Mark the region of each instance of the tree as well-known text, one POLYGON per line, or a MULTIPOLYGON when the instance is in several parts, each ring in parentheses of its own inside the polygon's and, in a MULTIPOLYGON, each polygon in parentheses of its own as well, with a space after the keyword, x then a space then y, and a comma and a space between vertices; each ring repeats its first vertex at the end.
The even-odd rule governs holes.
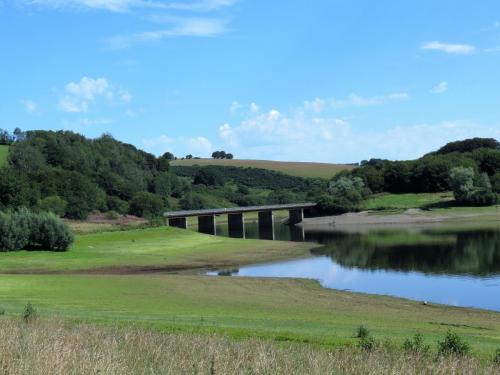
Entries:
POLYGON ((234 157, 232 153, 228 153, 227 155, 226 153, 226 159, 233 159, 234 157))
POLYGON ((193 159, 193 158, 192 154, 189 154, 185 156, 185 159, 189 160, 192 159, 193 159))
POLYGON ((130 213, 134 215, 142 217, 151 218, 161 215, 165 207, 164 201, 158 196, 154 194, 147 192, 138 192, 133 198, 130 204, 130 213))
POLYGON ((497 195, 493 192, 491 183, 486 172, 477 176, 472 168, 464 167, 455 167, 450 172, 450 185, 453 191, 455 199, 458 203, 464 204, 468 204, 476 206, 482 206, 494 204, 497 200, 497 195))

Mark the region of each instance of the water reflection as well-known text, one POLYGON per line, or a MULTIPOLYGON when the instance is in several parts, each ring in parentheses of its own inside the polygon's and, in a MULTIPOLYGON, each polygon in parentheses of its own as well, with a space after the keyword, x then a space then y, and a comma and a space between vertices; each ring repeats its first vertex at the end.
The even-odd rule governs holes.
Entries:
POLYGON ((491 229, 487 230, 476 230, 457 231, 447 230, 423 230, 418 232, 398 231, 377 231, 364 234, 323 233, 313 235, 317 241, 326 246, 313 251, 317 255, 326 255, 342 266, 373 270, 391 270, 407 272, 414 271, 429 274, 462 275, 481 276, 500 275, 500 231, 491 229))
MULTIPOLYGON (((415 228, 392 230, 375 230, 362 233, 347 233, 336 230, 318 232, 312 231, 304 231, 299 227, 291 227, 275 223, 273 233, 267 236, 280 240, 312 241, 324 245, 314 250, 311 258, 268 264, 243 267, 239 269, 214 271, 210 274, 262 277, 296 277, 316 279, 325 287, 377 294, 383 294, 433 302, 462 306, 470 306, 500 311, 500 231, 499 227, 481 228, 461 228, 445 226, 438 228, 415 228)), ((245 230, 246 238, 258 238, 263 235, 259 230, 257 223, 247 223, 245 230)), ((227 229, 221 226, 217 232, 227 236, 227 229)))

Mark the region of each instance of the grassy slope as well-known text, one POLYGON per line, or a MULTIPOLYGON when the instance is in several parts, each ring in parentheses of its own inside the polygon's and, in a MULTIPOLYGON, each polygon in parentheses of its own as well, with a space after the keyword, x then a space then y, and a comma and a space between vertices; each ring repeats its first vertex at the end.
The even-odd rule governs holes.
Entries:
POLYGON ((354 342, 353 331, 361 324, 368 326, 376 338, 393 340, 401 345, 404 338, 418 332, 434 342, 451 328, 467 339, 477 353, 490 352, 500 345, 500 313, 440 306, 425 306, 416 302, 380 296, 374 296, 322 289, 315 281, 288 279, 262 279, 155 274, 151 275, 105 276, 85 275, 0 275, 0 298, 2 307, 9 313, 19 313, 26 302, 31 301, 43 315, 112 323, 127 323, 143 324, 162 329, 225 333, 236 337, 255 336, 334 344, 354 342))
POLYGON ((8 151, 9 150, 9 146, 5 145, 0 145, 0 166, 1 166, 6 163, 8 151))
POLYGON ((267 160, 239 160, 235 159, 231 160, 221 159, 223 160, 209 159, 192 159, 190 160, 178 160, 170 162, 173 165, 185 166, 200 165, 200 166, 209 165, 243 167, 247 167, 267 169, 273 170, 291 175, 302 177, 314 177, 331 178, 339 172, 346 169, 353 169, 353 166, 348 165, 321 163, 297 162, 265 161, 267 160))
MULTIPOLYGON (((451 328, 467 338, 477 352, 485 353, 500 345, 500 313, 440 306, 427 306, 406 300, 322 289, 317 282, 297 279, 262 279, 154 274, 120 275, 11 275, 0 275, 0 308, 5 308, 8 314, 18 314, 28 301, 36 305, 42 315, 95 321, 111 324, 115 322, 150 325, 160 329, 226 333, 236 336, 258 336, 324 343, 340 343, 353 342, 352 333, 361 324, 368 326, 378 338, 392 338, 398 342, 418 331, 435 342, 446 330, 451 328)), ((304 255, 308 251, 304 244, 231 239, 201 235, 196 233, 168 228, 126 231, 78 236, 74 249, 66 253, 22 252, 0 254, 0 270, 5 271, 18 271, 22 269, 40 269, 60 271, 99 267, 144 266, 194 267, 211 265, 232 265, 304 255)))
POLYGON ((55 272, 96 269, 102 268, 122 270, 160 269, 187 269, 203 267, 232 265, 254 263, 261 261, 271 261, 286 258, 304 256, 313 245, 309 244, 273 241, 243 240, 204 235, 173 228, 161 227, 159 228, 97 233, 77 236, 75 243, 69 252, 39 252, 25 251, 5 253, 0 254, 0 272, 55 272))
POLYGON ((425 208, 429 206, 448 201, 453 199, 453 195, 450 193, 423 193, 421 194, 382 194, 371 197, 364 202, 362 208, 366 210, 382 210, 387 209, 391 210, 398 209, 421 208, 425 208))

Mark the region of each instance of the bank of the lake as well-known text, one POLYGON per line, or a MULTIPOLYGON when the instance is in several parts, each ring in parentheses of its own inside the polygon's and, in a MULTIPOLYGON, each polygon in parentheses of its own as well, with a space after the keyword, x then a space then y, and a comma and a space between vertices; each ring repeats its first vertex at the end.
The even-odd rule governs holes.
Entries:
POLYGON ((56 318, 107 324, 139 325, 167 331, 214 332, 239 337, 257 337, 323 344, 355 344, 353 333, 360 324, 367 326, 379 340, 390 339, 399 345, 406 338, 420 331, 430 342, 435 342, 451 328, 471 343, 474 353, 486 357, 500 344, 500 314, 489 311, 420 303, 398 298, 324 289, 316 281, 299 279, 247 278, 213 277, 197 275, 138 272, 156 269, 183 269, 213 265, 221 267, 263 262, 307 255, 314 244, 232 239, 208 236, 170 228, 151 229, 79 235, 74 247, 67 253, 33 252, 17 252, 0 254, 2 273, 62 272, 66 274, 0 274, 0 307, 5 309, 7 315, 19 315, 27 302, 33 303, 42 317, 56 318), (134 273, 118 275, 104 272, 134 273))

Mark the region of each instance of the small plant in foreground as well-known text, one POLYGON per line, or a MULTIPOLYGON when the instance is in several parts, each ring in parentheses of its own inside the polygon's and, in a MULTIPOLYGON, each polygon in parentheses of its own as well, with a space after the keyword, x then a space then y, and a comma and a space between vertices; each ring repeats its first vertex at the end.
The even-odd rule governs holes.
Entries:
POLYGON ((361 349, 369 352, 374 350, 376 346, 376 342, 374 338, 371 336, 366 336, 362 338, 361 338, 358 344, 361 349))
POLYGON ((500 348, 497 348, 497 349, 495 353, 493 358, 493 362, 499 366, 500 366, 500 348))
POLYGON ((406 339, 403 345, 403 349, 405 352, 418 354, 424 354, 429 353, 430 349, 429 345, 425 345, 423 342, 423 337, 421 334, 417 333, 411 338, 406 339))
POLYGON ((36 310, 32 304, 30 303, 28 303, 25 307, 22 314, 22 318, 26 324, 32 321, 36 318, 36 310))
POLYGON ((364 339, 362 338, 367 338, 370 334, 368 329, 362 325, 356 329, 355 336, 357 338, 364 339))
POLYGON ((459 335, 453 332, 448 331, 443 341, 438 341, 438 351, 439 355, 447 356, 452 355, 462 356, 468 354, 470 350, 469 344, 464 341, 459 335))

